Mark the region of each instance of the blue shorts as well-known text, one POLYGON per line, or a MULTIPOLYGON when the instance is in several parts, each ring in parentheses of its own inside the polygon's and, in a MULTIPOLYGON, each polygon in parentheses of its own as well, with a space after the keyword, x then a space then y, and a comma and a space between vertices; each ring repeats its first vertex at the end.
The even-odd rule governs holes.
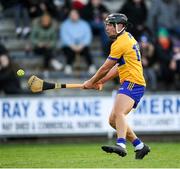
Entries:
POLYGON ((145 90, 145 86, 139 85, 138 84, 127 81, 124 81, 121 85, 119 89, 118 90, 118 94, 124 94, 132 98, 135 102, 133 108, 136 108, 138 104, 140 101, 140 100, 144 94, 145 90))

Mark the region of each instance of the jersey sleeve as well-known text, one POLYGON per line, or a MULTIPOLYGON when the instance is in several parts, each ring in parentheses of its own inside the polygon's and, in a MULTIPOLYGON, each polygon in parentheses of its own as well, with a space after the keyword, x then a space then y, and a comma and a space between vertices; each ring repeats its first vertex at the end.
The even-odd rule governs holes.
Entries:
POLYGON ((120 44, 118 45, 117 41, 115 44, 114 42, 111 46, 110 56, 109 54, 108 59, 118 61, 121 57, 123 54, 123 49, 120 44))

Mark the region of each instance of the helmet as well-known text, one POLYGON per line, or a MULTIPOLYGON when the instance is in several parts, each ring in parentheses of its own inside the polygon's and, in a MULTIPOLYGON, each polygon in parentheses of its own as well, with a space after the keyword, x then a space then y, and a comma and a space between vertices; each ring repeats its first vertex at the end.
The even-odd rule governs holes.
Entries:
POLYGON ((109 15, 108 15, 106 19, 105 18, 105 23, 108 24, 108 23, 111 24, 115 24, 113 25, 121 23, 122 24, 126 26, 128 23, 128 19, 126 15, 125 14, 117 13, 113 13, 109 15))

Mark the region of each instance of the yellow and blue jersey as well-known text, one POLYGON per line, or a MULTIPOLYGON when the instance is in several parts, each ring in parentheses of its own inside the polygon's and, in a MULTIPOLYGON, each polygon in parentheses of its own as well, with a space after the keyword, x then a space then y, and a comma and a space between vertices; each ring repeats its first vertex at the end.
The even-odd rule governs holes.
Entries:
POLYGON ((117 61, 118 65, 118 71, 120 79, 120 80, 121 85, 124 81, 128 81, 139 85, 146 86, 146 83, 143 74, 143 70, 141 60, 141 56, 138 43, 137 42, 132 35, 128 32, 124 32, 122 35, 118 36, 118 38, 112 43, 111 48, 110 54, 108 58, 108 59, 115 60, 117 61))

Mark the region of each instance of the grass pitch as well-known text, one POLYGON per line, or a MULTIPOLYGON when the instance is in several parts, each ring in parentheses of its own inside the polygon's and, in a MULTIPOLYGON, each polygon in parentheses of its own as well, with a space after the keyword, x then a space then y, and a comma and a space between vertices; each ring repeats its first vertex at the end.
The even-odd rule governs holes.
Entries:
POLYGON ((128 148, 128 155, 123 158, 115 154, 110 154, 106 153, 101 150, 101 144, 96 144, 94 143, 88 144, 83 143, 83 144, 77 143, 79 144, 38 144, 22 145, 18 144, 8 145, 0 145, 0 168, 10 167, 17 168, 33 168, 37 167, 42 168, 180 168, 180 143, 147 143, 151 148, 151 153, 142 160, 134 160, 134 152, 132 147, 129 143, 128 148))

